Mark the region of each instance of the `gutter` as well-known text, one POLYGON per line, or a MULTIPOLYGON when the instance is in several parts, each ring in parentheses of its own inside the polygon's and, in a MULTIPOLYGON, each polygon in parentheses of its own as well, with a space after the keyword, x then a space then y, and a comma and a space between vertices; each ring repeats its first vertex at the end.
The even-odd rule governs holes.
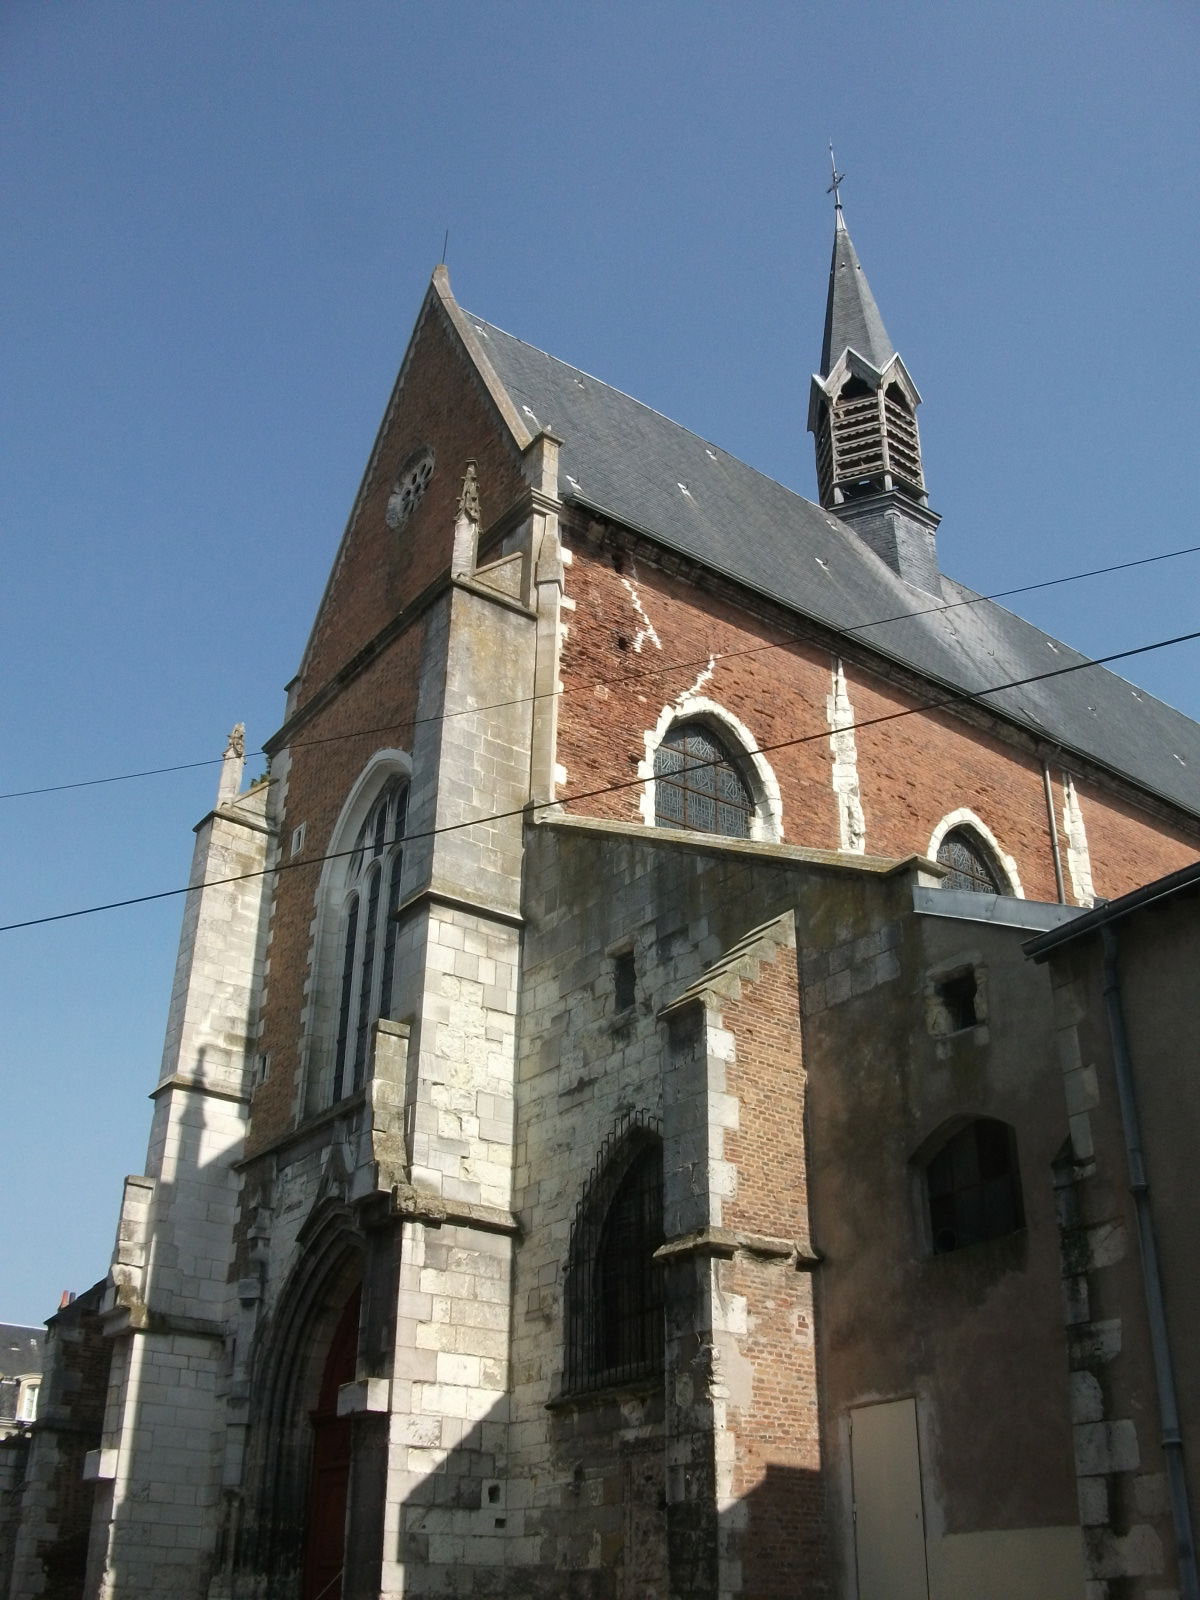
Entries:
POLYGON ((1054 949, 1071 941, 1105 929, 1135 912, 1177 895, 1200 890, 1200 861, 1196 861, 1170 874, 1138 888, 1117 899, 1099 902, 1090 910, 1084 911, 1067 926, 1027 942, 1023 947, 1026 956, 1038 962, 1043 962, 1054 949))
POLYGON ((1135 1095, 1132 1064, 1121 999, 1117 965, 1118 947, 1116 928, 1110 920, 1100 928, 1103 945, 1103 993, 1126 1150, 1130 1192, 1134 1201, 1140 1248, 1144 1292, 1159 1400, 1160 1430, 1178 1558, 1182 1600, 1200 1600, 1200 1590, 1173 1365, 1167 1328, 1161 1276, 1150 1206, 1149 1185, 1145 1170, 1135 1095))

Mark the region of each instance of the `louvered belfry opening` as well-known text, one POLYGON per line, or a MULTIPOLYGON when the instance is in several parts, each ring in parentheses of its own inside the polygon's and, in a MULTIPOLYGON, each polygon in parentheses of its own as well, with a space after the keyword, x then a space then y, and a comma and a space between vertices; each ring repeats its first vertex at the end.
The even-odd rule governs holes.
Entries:
POLYGON ((564 1391, 582 1393, 652 1377, 663 1371, 664 1351, 663 1274, 653 1255, 663 1241, 663 1149, 656 1122, 626 1118, 603 1145, 577 1208, 565 1285, 565 1334, 564 1391))
POLYGON ((821 417, 817 430, 817 462, 820 499, 828 506, 897 488, 922 502, 925 494, 918 430, 913 405, 895 380, 878 390, 856 375, 850 377, 821 417))

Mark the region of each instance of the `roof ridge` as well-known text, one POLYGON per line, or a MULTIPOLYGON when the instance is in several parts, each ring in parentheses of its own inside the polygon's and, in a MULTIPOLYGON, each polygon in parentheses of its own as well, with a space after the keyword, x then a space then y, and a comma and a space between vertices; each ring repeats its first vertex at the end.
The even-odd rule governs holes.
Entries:
POLYGON ((766 481, 774 483, 787 492, 822 510, 816 503, 763 472, 705 436, 612 383, 585 369, 566 361, 497 325, 462 308, 464 312, 474 323, 481 324, 564 368, 600 385, 699 441, 708 448, 719 451, 721 455, 755 473, 766 481))
POLYGON ((1200 815, 1192 774, 1200 767, 1200 726, 1176 707, 1097 662, 1092 688, 1042 694, 1023 685, 1053 667, 1044 651, 1052 644, 1060 665, 1088 665, 1095 659, 951 575, 942 573, 946 588, 934 596, 905 580, 836 513, 612 384, 472 313, 462 312, 484 341, 493 334, 491 355, 506 387, 564 435, 562 466, 576 491, 563 496, 595 511, 806 619, 860 643, 865 650, 969 704, 981 695, 1000 717, 1042 741, 1099 766, 1194 817, 1200 815), (1160 725, 1156 734, 1140 718, 1152 708, 1160 725), (970 600, 958 618, 950 595, 970 600))

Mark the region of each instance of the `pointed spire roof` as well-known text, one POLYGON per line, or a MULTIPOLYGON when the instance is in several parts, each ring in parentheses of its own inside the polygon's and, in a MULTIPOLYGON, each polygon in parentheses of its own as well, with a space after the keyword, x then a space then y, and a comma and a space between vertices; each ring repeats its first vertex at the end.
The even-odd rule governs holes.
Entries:
POLYGON ((887 332, 844 220, 843 210, 839 196, 835 204, 835 231, 820 370, 821 377, 827 377, 833 365, 849 346, 880 371, 896 353, 887 332))

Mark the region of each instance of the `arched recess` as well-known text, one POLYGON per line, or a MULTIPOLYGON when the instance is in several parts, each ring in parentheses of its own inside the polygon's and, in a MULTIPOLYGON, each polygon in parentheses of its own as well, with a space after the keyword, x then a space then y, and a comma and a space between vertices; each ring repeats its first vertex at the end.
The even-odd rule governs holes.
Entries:
POLYGON ((687 695, 661 709, 655 728, 644 733, 645 755, 637 770, 644 787, 639 806, 643 821, 654 827, 657 813, 655 765, 658 752, 671 729, 693 724, 709 731, 728 754, 754 805, 745 836, 753 840, 780 842, 783 837, 782 802, 779 784, 769 763, 760 752, 757 739, 742 721, 720 704, 702 696, 687 695))
POLYGON ((345 1344, 356 1342, 364 1258, 364 1239, 344 1201, 331 1198, 311 1217, 299 1236, 302 1253, 269 1317, 264 1319, 256 1336, 249 1401, 250 1428, 245 1475, 245 1509, 237 1568, 254 1581, 265 1600, 295 1600, 304 1593, 307 1531, 311 1523, 314 1455, 314 1414, 321 1411, 322 1389, 332 1382, 330 1371, 344 1359, 345 1344))
POLYGON ((929 858, 938 860, 949 835, 959 835, 978 852, 996 880, 998 893, 1018 898, 1025 898, 1015 859, 1004 850, 995 835, 976 813, 967 808, 959 808, 943 817, 934 830, 926 853, 929 858))
POLYGON ((663 1241, 663 1145, 657 1118, 630 1115, 625 1117, 600 1149, 575 1212, 564 1282, 564 1393, 580 1393, 652 1379, 664 1370, 665 1340, 662 1270, 653 1255, 663 1241))
POLYGON ((403 832, 413 763, 407 753, 389 748, 373 754, 349 792, 330 837, 316 894, 307 1001, 304 1020, 298 1116, 312 1115, 359 1087, 368 1068, 369 1029, 376 1018, 390 1012, 396 927, 389 917, 404 894, 403 832), (365 840, 364 828, 384 812, 384 836, 365 840))

